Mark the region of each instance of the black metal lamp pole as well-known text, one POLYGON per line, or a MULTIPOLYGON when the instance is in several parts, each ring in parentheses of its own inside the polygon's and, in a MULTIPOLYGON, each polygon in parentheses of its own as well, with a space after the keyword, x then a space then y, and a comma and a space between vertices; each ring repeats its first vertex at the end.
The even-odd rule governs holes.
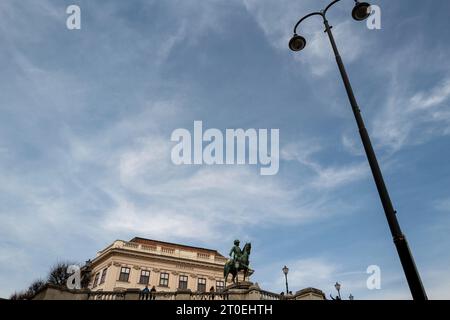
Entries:
MULTIPOLYGON (((345 68, 332 33, 331 28, 326 17, 326 13, 328 9, 341 0, 335 0, 328 5, 323 11, 311 13, 299 20, 295 26, 294 31, 294 35, 289 44, 290 49, 294 51, 301 51, 306 45, 306 41, 304 37, 297 35, 297 28, 301 22, 309 17, 316 15, 320 15, 323 19, 325 27, 325 31, 328 35, 337 63, 357 124, 361 138, 383 207, 393 239, 409 286, 412 296, 414 300, 426 300, 427 296, 410 250, 405 236, 402 232, 386 186, 374 151, 358 105, 345 68)), ((353 19, 360 21, 365 20, 370 14, 370 4, 363 2, 359 2, 355 0, 355 6, 352 12, 353 19)))
POLYGON ((289 268, 286 266, 285 265, 282 269, 283 272, 285 276, 286 291, 286 295, 288 295, 289 294, 288 285, 287 275, 289 271, 289 268))

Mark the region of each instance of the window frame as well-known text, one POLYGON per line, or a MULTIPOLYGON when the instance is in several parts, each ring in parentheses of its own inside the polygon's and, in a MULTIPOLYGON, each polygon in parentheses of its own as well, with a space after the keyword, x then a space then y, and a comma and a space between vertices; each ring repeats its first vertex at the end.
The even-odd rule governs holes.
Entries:
POLYGON ((96 288, 98 285, 99 280, 100 276, 100 271, 96 273, 94 277, 93 284, 93 288, 96 288))
POLYGON ((216 280, 216 292, 220 292, 224 290, 225 288, 225 282, 222 280, 216 280), (218 284, 220 283, 221 285, 218 284))
POLYGON ((131 271, 131 268, 123 266, 122 266, 120 270, 119 277, 118 281, 123 282, 129 282, 130 275, 131 271), (126 280, 123 279, 122 275, 126 275, 126 280), (129 271, 127 272, 122 271, 125 270, 124 269, 129 271))
POLYGON ((189 289, 188 288, 188 281, 189 277, 186 275, 181 275, 179 276, 178 289, 185 290, 189 289), (185 285, 181 286, 181 284, 182 283, 185 285), (184 279, 186 280, 182 280, 182 278, 184 279))
POLYGON ((206 287, 207 283, 206 278, 200 278, 199 276, 197 283, 197 291, 200 292, 206 292, 206 287), (203 287, 204 285, 204 289, 202 290, 200 290, 201 286, 203 287))
POLYGON ((108 268, 104 268, 101 273, 99 284, 100 285, 104 283, 105 283, 106 279, 107 272, 108 268))
POLYGON ((151 272, 152 271, 148 270, 141 269, 140 277, 139 278, 139 282, 137 283, 147 285, 150 283, 150 278, 151 272), (144 282, 142 277, 147 278, 147 282, 144 282), (143 273, 148 273, 148 275, 143 275, 143 273))
POLYGON ((159 286, 162 287, 169 287, 169 280, 170 276, 168 272, 162 272, 160 273, 159 286), (163 276, 164 274, 164 278, 163 276))

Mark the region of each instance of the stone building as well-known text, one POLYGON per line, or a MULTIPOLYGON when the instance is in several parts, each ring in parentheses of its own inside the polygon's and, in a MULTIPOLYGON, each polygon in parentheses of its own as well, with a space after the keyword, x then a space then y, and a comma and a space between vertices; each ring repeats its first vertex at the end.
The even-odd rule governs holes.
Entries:
POLYGON ((93 291, 121 291, 129 289, 142 289, 147 285, 150 289, 154 286, 157 291, 166 291, 189 290, 193 292, 209 292, 212 286, 217 293, 225 288, 223 276, 223 268, 227 259, 215 250, 140 238, 136 237, 129 241, 117 240, 97 254, 91 265, 92 279, 89 288, 93 291))

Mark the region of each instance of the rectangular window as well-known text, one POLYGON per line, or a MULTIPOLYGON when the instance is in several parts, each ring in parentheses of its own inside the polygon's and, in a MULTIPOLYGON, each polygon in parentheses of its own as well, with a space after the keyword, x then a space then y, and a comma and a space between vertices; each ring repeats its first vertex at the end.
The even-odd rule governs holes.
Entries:
POLYGON ((150 271, 146 270, 141 270, 141 273, 139 283, 142 284, 146 284, 146 286, 149 282, 150 276, 150 271))
POLYGON ((160 274, 160 284, 158 285, 168 287, 169 281, 169 274, 164 272, 160 274))
POLYGON ((98 281, 100 276, 100 272, 99 272, 95 275, 94 279, 93 286, 94 289, 98 284, 98 281))
POLYGON ((188 285, 188 276, 180 275, 179 280, 179 289, 187 289, 188 285))
POLYGON ((129 277, 130 273, 130 268, 125 267, 121 267, 121 273, 120 271, 119 281, 126 282, 128 282, 129 277))
POLYGON ((100 282, 100 284, 103 284, 105 281, 107 272, 107 268, 105 268, 102 272, 100 282))
POLYGON ((223 291, 225 287, 224 282, 225 281, 216 281, 216 291, 219 292, 223 291))
POLYGON ((206 290, 206 279, 204 278, 199 278, 198 281, 198 292, 205 292, 206 290))

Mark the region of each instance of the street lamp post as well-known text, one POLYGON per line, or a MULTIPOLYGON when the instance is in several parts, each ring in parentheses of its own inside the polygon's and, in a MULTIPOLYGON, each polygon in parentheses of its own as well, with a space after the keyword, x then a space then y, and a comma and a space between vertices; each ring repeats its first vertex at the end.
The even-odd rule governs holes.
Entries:
POLYGON ((289 271, 289 268, 286 266, 285 265, 282 269, 283 272, 285 276, 286 293, 287 296, 289 292, 288 288, 288 284, 287 275, 289 271))
MULTIPOLYGON (((331 28, 326 17, 327 10, 341 0, 333 0, 323 11, 310 13, 298 21, 294 28, 294 34, 289 43, 289 48, 294 51, 299 51, 305 48, 306 44, 305 38, 297 34, 297 29, 301 22, 312 16, 318 15, 322 17, 326 32, 329 38, 337 63, 359 131, 360 135, 365 151, 388 223, 408 284, 414 300, 426 300, 427 296, 423 286, 411 252, 405 236, 402 232, 386 186, 373 148, 358 105, 345 68, 332 33, 331 28)), ((370 16, 370 6, 368 3, 355 0, 355 6, 352 12, 352 16, 355 20, 360 21, 364 20, 370 16)))
MULTIPOLYGON (((341 284, 338 282, 336 282, 334 286, 336 290, 338 293, 338 295, 334 298, 332 294, 330 294, 330 297, 332 300, 341 301, 342 299, 340 292, 341 288, 341 284)), ((350 293, 349 298, 349 300, 354 300, 354 296, 350 293)))
POLYGON ((340 290, 341 286, 337 281, 335 284, 335 288, 337 291, 338 292, 338 296, 339 300, 343 300, 341 299, 340 290))

